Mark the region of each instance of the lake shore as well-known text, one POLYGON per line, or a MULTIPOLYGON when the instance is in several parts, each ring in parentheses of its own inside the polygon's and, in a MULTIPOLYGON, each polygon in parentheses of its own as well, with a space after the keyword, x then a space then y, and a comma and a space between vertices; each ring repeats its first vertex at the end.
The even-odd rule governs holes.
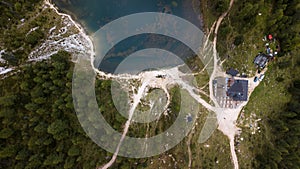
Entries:
POLYGON ((48 0, 50 4, 51 4, 55 7, 57 12, 63 14, 69 15, 75 23, 81 27, 81 29, 83 29, 85 34, 91 37, 92 35, 91 31, 89 31, 86 25, 81 21, 80 20, 76 15, 77 14, 75 14, 68 10, 66 10, 60 7, 55 2, 55 0, 48 0))
POLYGON ((91 63, 93 63, 94 58, 95 54, 94 45, 92 38, 88 33, 88 32, 80 23, 76 21, 77 20, 72 18, 72 15, 67 14, 60 12, 59 8, 56 7, 55 4, 53 4, 51 0, 45 0, 45 4, 47 5, 56 12, 59 16, 63 16, 68 18, 73 25, 78 29, 79 33, 88 43, 83 46, 89 46, 90 49, 88 50, 90 54, 91 63))

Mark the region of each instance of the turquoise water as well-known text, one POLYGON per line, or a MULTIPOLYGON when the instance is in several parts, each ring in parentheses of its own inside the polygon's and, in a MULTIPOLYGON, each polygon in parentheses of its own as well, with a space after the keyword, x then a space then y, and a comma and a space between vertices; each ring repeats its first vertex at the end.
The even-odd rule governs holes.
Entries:
MULTIPOLYGON (((193 9, 200 9, 199 4, 195 3, 193 5, 192 0, 52 0, 62 10, 72 14, 81 25, 83 25, 87 32, 91 35, 97 31, 100 28, 111 21, 130 14, 145 12, 162 12, 176 15, 189 21, 198 27, 201 28, 200 12, 193 9)), ((177 55, 179 55, 181 60, 194 54, 182 44, 173 39, 166 37, 156 37, 152 35, 138 35, 140 36, 131 37, 116 45, 107 55, 99 67, 102 71, 113 73, 120 63, 129 55, 142 49, 151 47, 154 48, 159 48, 171 51, 177 55)), ((177 60, 168 59, 168 61, 164 60, 165 65, 160 67, 168 67, 183 64, 177 60)), ((193 2, 198 2, 197 0, 193 2)))

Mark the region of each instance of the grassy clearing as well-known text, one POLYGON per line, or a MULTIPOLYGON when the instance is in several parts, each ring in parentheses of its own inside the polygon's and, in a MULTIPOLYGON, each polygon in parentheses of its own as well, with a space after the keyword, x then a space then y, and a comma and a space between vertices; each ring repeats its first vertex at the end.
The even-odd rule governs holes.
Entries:
MULTIPOLYGON (((268 3, 264 3, 263 1, 259 1, 254 5, 235 2, 227 18, 226 17, 221 25, 218 38, 218 44, 217 49, 222 60, 227 59, 223 65, 224 69, 233 68, 237 69, 242 73, 247 73, 250 77, 254 75, 256 70, 253 64, 254 59, 259 52, 265 52, 265 44, 267 43, 262 40, 268 30, 268 21, 273 17, 270 13, 272 6, 268 3), (241 20, 245 19, 251 20, 248 23, 241 25, 241 20)), ((275 50, 275 43, 271 43, 271 49, 275 50)), ((274 35, 274 32, 268 32, 274 35)))
POLYGON ((296 68, 296 62, 294 62, 296 56, 289 55, 278 59, 270 65, 266 74, 266 77, 260 86, 257 87, 253 93, 248 104, 244 110, 244 117, 240 119, 239 124, 243 131, 240 138, 245 138, 237 148, 241 151, 238 154, 240 163, 242 164, 242 168, 251 168, 256 154, 260 154, 265 142, 270 142, 271 135, 270 132, 271 129, 266 126, 267 120, 274 118, 275 113, 282 110, 290 100, 291 96, 287 89, 290 85, 292 81, 293 77, 300 73, 299 68, 296 68), (254 121, 258 119, 262 119, 258 123, 257 121, 258 127, 257 125, 255 134, 251 133, 256 129, 249 127, 250 123, 254 127, 254 121), (291 64, 287 67, 283 67, 280 65, 285 65, 286 61, 291 64), (261 128, 257 131, 257 127, 261 128), (253 118, 253 115, 257 117, 253 118))
MULTIPOLYGON (((236 138, 236 148, 239 161, 241 168, 252 168, 255 163, 255 158, 257 154, 261 154, 265 143, 271 142, 271 128, 267 126, 268 121, 274 118, 274 114, 283 110, 283 109, 290 100, 291 96, 287 89, 288 89, 293 79, 297 76, 299 76, 299 68, 297 68, 297 52, 296 52, 277 58, 269 64, 265 79, 263 81, 255 90, 251 96, 250 101, 244 109, 244 113, 239 117, 239 127, 242 128, 242 134, 236 138)), ((233 67, 241 72, 252 76, 255 71, 253 61, 257 53, 265 50, 265 44, 262 40, 265 34, 264 33, 268 25, 266 25, 267 21, 271 16, 269 15, 271 7, 260 2, 258 4, 259 8, 257 10, 262 15, 255 14, 255 26, 251 27, 245 25, 246 29, 243 34, 239 34, 237 23, 233 23, 236 14, 241 12, 238 5, 234 5, 229 17, 225 21, 221 26, 218 44, 218 50, 222 59, 227 59, 223 66, 227 68, 233 67), (239 44, 237 45, 236 39, 240 38, 239 44)))
MULTIPOLYGON (((281 111, 291 99, 291 95, 287 90, 295 77, 299 77, 299 71, 297 57, 299 54, 296 52, 277 58, 269 64, 266 76, 261 85, 256 88, 252 95, 248 104, 244 109, 242 114, 239 118, 238 124, 241 129, 242 127, 242 134, 236 138, 236 149, 240 166, 241 169, 252 169, 255 162, 255 157, 263 151, 263 147, 266 143, 271 142, 271 128, 267 126, 268 120, 272 119, 275 113, 281 111)), ((218 44, 217 49, 222 60, 227 59, 223 65, 225 70, 231 67, 236 69, 251 76, 253 76, 256 70, 253 61, 258 52, 265 52, 265 44, 262 40, 268 27, 267 22, 271 17, 272 4, 259 1, 257 4, 252 6, 249 3, 235 2, 232 9, 221 25, 218 38, 218 44), (246 24, 242 24, 237 20, 242 19, 250 15, 253 20, 246 24), (249 6, 249 9, 244 7, 244 5, 249 6), (250 11, 242 11, 243 8, 250 11)), ((207 13, 212 13, 213 9, 204 5, 204 14, 206 31, 215 19, 207 13)), ((204 4, 209 2, 204 1, 204 4)))
POLYGON ((193 159, 192 168, 233 168, 233 165, 231 161, 230 155, 230 151, 229 142, 228 138, 219 131, 217 129, 213 132, 211 136, 206 142, 202 143, 198 143, 201 131, 203 128, 205 124, 206 119, 211 117, 207 111, 203 110, 202 109, 203 113, 199 116, 198 123, 198 124, 195 129, 195 133, 191 141, 191 148, 193 155, 193 159))
POLYGON ((271 8, 267 6, 261 2, 256 5, 260 7, 253 7, 254 13, 253 11, 255 26, 248 26, 244 28, 241 25, 237 26, 239 24, 237 20, 235 14, 241 12, 239 4, 234 4, 230 12, 228 17, 224 19, 223 23, 221 25, 219 35, 217 48, 221 59, 226 59, 224 65, 224 69, 233 68, 238 69, 241 73, 245 73, 252 77, 255 73, 255 67, 253 61, 256 56, 259 52, 265 52, 265 44, 262 40, 265 34, 264 33, 267 27, 266 22, 270 16, 266 14, 271 8), (243 31, 239 30, 243 28, 243 31), (257 15, 260 13, 262 15, 257 15))
POLYGON ((198 143, 199 136, 201 131, 208 116, 208 112, 203 108, 201 108, 199 117, 196 122, 197 124, 194 131, 190 133, 187 137, 171 150, 161 155, 151 158, 148 162, 148 167, 146 167, 150 169, 163 168, 170 169, 177 168, 188 169, 189 158, 188 153, 188 143, 189 137, 191 137, 190 144, 191 151, 192 155, 192 168, 217 168, 215 169, 222 168, 233 168, 233 164, 232 164, 230 156, 230 152, 229 141, 227 137, 223 135, 219 130, 215 130, 209 139, 204 143, 198 143))

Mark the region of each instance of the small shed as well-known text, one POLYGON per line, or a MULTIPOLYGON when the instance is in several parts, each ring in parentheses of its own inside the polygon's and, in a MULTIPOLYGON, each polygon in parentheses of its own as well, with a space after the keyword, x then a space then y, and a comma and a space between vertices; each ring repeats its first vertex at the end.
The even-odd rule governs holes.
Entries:
POLYGON ((231 68, 227 70, 226 73, 232 76, 236 76, 240 73, 238 71, 232 68, 231 68))

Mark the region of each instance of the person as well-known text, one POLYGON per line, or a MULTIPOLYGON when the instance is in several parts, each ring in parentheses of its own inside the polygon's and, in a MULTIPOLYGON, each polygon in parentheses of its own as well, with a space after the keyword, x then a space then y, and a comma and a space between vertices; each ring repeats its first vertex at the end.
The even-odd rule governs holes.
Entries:
POLYGON ((270 54, 271 52, 271 51, 270 47, 267 47, 267 54, 270 54))

